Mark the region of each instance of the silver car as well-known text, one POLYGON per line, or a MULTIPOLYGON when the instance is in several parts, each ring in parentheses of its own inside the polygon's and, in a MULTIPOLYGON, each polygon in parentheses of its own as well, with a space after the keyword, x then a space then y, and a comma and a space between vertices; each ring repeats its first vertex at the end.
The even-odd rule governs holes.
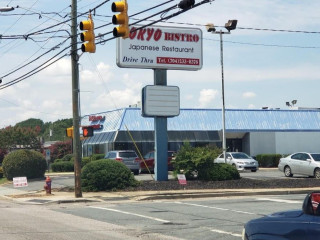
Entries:
POLYGON ((140 171, 141 173, 140 164, 140 160, 137 155, 135 151, 129 150, 116 150, 114 151, 110 151, 106 154, 105 159, 110 159, 122 162, 123 163, 135 174, 133 175, 139 175, 140 171))
MULTIPOLYGON (((241 171, 248 170, 252 170, 250 171, 255 172, 259 169, 259 165, 258 162, 251 157, 246 154, 242 152, 227 152, 226 155, 226 163, 227 163, 237 168, 237 170, 241 171)), ((225 163, 224 157, 224 153, 219 156, 213 161, 216 163, 225 163)))
POLYGON ((281 158, 279 162, 278 169, 282 172, 284 172, 285 177, 292 177, 294 173, 295 174, 301 175, 312 176, 318 179, 320 179, 320 153, 315 153, 299 152, 290 155, 284 158, 281 158))

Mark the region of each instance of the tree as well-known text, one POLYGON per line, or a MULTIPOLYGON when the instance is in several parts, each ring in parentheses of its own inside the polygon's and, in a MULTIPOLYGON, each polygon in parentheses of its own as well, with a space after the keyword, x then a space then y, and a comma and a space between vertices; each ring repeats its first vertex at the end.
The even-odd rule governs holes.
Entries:
POLYGON ((72 141, 70 140, 63 142, 58 142, 54 144, 49 147, 50 151, 50 153, 52 161, 54 161, 56 159, 60 159, 64 156, 72 153, 72 141))
POLYGON ((21 127, 17 126, 13 127, 10 126, 0 130, 0 149, 5 150, 11 151, 11 150, 19 148, 30 149, 40 150, 41 148, 41 143, 39 138, 39 134, 41 130, 38 126, 31 128, 33 127, 21 127))

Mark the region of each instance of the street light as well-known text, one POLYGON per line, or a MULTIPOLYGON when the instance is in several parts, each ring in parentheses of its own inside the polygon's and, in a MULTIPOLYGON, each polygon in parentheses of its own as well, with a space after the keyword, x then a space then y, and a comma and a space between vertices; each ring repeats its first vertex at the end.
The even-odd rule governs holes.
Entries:
POLYGON ((0 12, 7 12, 15 10, 14 9, 14 7, 0 7, 0 12))
POLYGON ((291 107, 293 107, 296 103, 297 105, 297 100, 292 100, 290 105, 290 102, 286 102, 286 106, 291 107))
POLYGON ((236 29, 237 21, 238 20, 230 20, 225 24, 225 28, 229 31, 227 32, 223 32, 222 30, 218 31, 216 31, 214 24, 211 23, 206 25, 207 31, 212 33, 215 34, 219 34, 220 36, 220 47, 221 65, 222 85, 222 126, 223 124, 222 133, 222 145, 224 158, 225 164, 226 162, 226 144, 225 125, 225 107, 224 88, 224 78, 223 59, 223 40, 222 35, 225 34, 230 34, 230 31, 236 29))

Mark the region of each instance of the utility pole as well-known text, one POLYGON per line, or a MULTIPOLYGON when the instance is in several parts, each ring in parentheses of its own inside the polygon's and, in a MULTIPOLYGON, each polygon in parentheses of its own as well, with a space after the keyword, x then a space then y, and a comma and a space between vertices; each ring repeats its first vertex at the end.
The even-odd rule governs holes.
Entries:
POLYGON ((71 7, 71 54, 72 76, 72 100, 73 122, 73 144, 74 164, 75 186, 75 197, 78 198, 82 197, 81 182, 81 146, 79 128, 80 117, 79 116, 79 96, 80 92, 79 85, 79 70, 78 65, 77 42, 77 0, 72 0, 71 7))

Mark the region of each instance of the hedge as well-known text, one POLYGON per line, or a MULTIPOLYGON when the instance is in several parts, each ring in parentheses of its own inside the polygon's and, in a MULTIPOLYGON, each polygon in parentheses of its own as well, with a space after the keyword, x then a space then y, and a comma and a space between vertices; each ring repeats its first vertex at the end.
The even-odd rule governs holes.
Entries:
POLYGON ((73 172, 74 170, 74 163, 70 161, 63 161, 59 162, 53 162, 55 163, 51 164, 51 168, 53 172, 73 172))
POLYGON ((259 167, 278 167, 279 161, 282 156, 281 154, 260 154, 256 156, 256 160, 259 162, 259 167))

